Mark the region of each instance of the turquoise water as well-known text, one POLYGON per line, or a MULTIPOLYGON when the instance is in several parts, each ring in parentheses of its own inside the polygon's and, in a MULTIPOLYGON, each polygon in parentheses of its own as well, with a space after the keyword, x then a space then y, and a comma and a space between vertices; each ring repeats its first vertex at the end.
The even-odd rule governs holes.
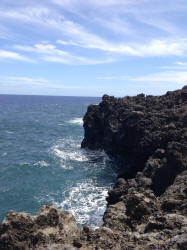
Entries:
POLYGON ((110 159, 101 151, 92 151, 79 148, 84 134, 82 123, 82 118, 86 112, 88 104, 96 104, 100 102, 100 98, 72 97, 21 96, 0 95, 0 205, 0 222, 9 210, 24 211, 35 215, 42 205, 47 204, 52 204, 59 208, 72 212, 80 225, 87 224, 94 228, 99 227, 102 223, 102 217, 106 207, 106 200, 107 192, 115 182, 117 169, 115 163, 110 159))

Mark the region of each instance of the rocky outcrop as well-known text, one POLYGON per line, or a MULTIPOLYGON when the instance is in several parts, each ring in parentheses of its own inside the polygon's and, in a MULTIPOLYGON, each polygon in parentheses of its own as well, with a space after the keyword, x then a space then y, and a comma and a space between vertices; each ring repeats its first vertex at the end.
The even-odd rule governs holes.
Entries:
POLYGON ((183 250, 187 249, 187 85, 181 90, 166 93, 162 96, 146 96, 142 94, 134 97, 116 98, 104 95, 102 102, 98 105, 90 105, 84 119, 85 136, 81 146, 93 149, 104 149, 107 153, 116 157, 120 163, 121 169, 116 183, 113 189, 109 192, 107 209, 104 215, 104 222, 103 226, 94 231, 87 227, 78 227, 73 216, 69 213, 58 210, 51 206, 44 206, 36 216, 10 211, 0 227, 0 249, 98 249, 127 249, 146 250, 155 249, 172 250, 179 249, 183 250))
POLYGON ((58 210, 51 206, 43 206, 36 217, 26 213, 19 213, 12 211, 9 212, 0 227, 0 249, 4 250, 19 249, 28 249, 37 248, 41 246, 49 245, 54 244, 72 244, 76 239, 80 237, 81 230, 77 225, 74 217, 69 213, 59 210, 58 210))
POLYGON ((87 147, 91 149, 96 149, 101 148, 111 155, 117 156, 117 155, 126 160, 129 165, 129 171, 125 170, 124 173, 124 177, 129 178, 135 177, 137 171, 142 171, 148 158, 159 149, 164 150, 169 147, 169 143, 178 143, 178 147, 185 147, 187 139, 186 131, 187 123, 187 100, 186 91, 187 87, 186 86, 181 90, 166 93, 164 96, 146 96, 142 94, 134 97, 116 98, 105 95, 104 94, 102 102, 98 105, 90 105, 84 119, 85 136, 81 147, 87 147))
POLYGON ((109 154, 121 158, 121 170, 115 187, 109 192, 108 203, 108 207, 104 216, 104 226, 108 227, 116 232, 124 234, 125 242, 120 245, 122 250, 126 243, 127 249, 187 249, 187 85, 180 90, 169 92, 162 96, 146 96, 142 94, 134 97, 116 98, 104 95, 101 103, 97 106, 91 105, 88 110, 84 118, 85 136, 81 146, 92 149, 102 148, 109 154))

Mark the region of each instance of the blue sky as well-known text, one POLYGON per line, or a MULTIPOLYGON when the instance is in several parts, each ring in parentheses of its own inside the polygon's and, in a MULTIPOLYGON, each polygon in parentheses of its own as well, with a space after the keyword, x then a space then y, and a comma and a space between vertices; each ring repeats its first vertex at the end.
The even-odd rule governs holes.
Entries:
POLYGON ((17 1, 11 0, 0 0, 0 94, 29 94, 83 96, 101 96, 105 93, 116 96, 134 95, 143 92, 147 94, 163 94, 168 90, 172 90, 180 88, 187 83, 187 0, 181 0, 52 0, 21 0, 17 1))

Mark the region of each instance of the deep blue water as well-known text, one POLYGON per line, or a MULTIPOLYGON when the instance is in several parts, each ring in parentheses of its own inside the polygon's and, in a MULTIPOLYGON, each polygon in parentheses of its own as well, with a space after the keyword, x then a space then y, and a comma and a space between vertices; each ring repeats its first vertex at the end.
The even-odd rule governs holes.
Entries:
POLYGON ((82 119, 86 111, 89 104, 96 104, 100 102, 100 98, 74 97, 21 96, 6 95, 0 95, 0 222, 9 210, 23 211, 36 214, 42 205, 47 204, 54 204, 57 208, 61 208, 74 214, 78 223, 81 225, 87 224, 94 228, 102 224, 102 216, 105 210, 107 191, 111 188, 115 181, 116 177, 116 167, 114 162, 110 159, 101 151, 93 151, 82 149, 80 147, 84 132, 82 125, 82 119))

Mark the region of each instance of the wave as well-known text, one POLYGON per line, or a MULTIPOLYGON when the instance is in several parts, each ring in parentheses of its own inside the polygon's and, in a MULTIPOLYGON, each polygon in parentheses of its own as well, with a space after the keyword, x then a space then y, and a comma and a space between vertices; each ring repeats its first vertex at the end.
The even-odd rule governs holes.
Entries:
POLYGON ((103 223, 102 219, 106 208, 106 198, 108 194, 108 190, 112 187, 114 178, 116 178, 116 173, 111 170, 112 162, 110 158, 102 151, 97 151, 80 148, 80 140, 83 137, 68 137, 57 141, 55 145, 51 147, 49 153, 55 161, 55 165, 68 171, 62 171, 64 180, 60 185, 59 191, 49 192, 42 200, 42 196, 37 198, 41 204, 43 201, 54 204, 58 208, 71 212, 75 217, 78 224, 82 225, 89 224, 94 230, 103 223), (103 176, 105 177, 105 181, 103 181, 103 176), (66 181, 66 175, 68 179, 66 181))
POLYGON ((54 153, 55 153, 57 157, 61 158, 61 159, 66 161, 69 160, 83 162, 88 161, 88 158, 80 152, 76 151, 78 152, 69 152, 64 150, 64 151, 57 148, 54 148, 54 153))
MULTIPOLYGON (((77 141, 67 138, 62 140, 61 140, 55 145, 50 149, 50 153, 61 163, 61 167, 65 169, 72 169, 71 163, 74 162, 82 162, 93 163, 102 162, 102 164, 104 168, 106 161, 110 160, 108 156, 106 155, 104 151, 93 151, 86 149, 84 149, 80 148, 80 144, 75 142, 77 141)), ((98 166, 101 168, 102 166, 98 166)))
POLYGON ((64 192, 65 200, 62 202, 54 202, 54 205, 58 208, 63 209, 72 213, 75 217, 78 223, 82 225, 86 224, 90 224, 93 229, 95 229, 103 223, 102 218, 104 212, 106 208, 106 198, 108 194, 108 190, 106 187, 98 186, 97 185, 93 180, 88 180, 81 183, 77 183, 77 185, 73 187, 70 188, 64 192))
MULTIPOLYGON (((53 155, 51 156, 57 161, 59 161, 61 167, 65 169, 73 169, 72 162, 86 163, 90 163, 94 164, 95 167, 99 167, 100 169, 105 168, 106 162, 111 160, 103 150, 101 151, 98 150, 96 151, 85 149, 80 148, 80 143, 78 143, 82 137, 77 140, 70 137, 69 138, 65 138, 58 141, 57 144, 52 147, 51 148, 49 153, 53 155)), ((86 164, 84 164, 84 168, 86 168, 89 166, 86 164)))
MULTIPOLYGON (((56 158, 56 160, 60 161, 60 166, 65 169, 72 169, 72 161, 79 162, 84 162, 88 161, 88 159, 84 152, 80 147, 80 143, 77 143, 77 141, 72 139, 70 136, 69 138, 65 138, 58 141, 56 145, 55 145, 50 149, 50 153, 56 158)), ((78 139, 80 139, 79 137, 78 139)))
POLYGON ((73 124, 82 125, 83 123, 83 119, 81 118, 75 118, 73 119, 68 121, 69 124, 73 124))

